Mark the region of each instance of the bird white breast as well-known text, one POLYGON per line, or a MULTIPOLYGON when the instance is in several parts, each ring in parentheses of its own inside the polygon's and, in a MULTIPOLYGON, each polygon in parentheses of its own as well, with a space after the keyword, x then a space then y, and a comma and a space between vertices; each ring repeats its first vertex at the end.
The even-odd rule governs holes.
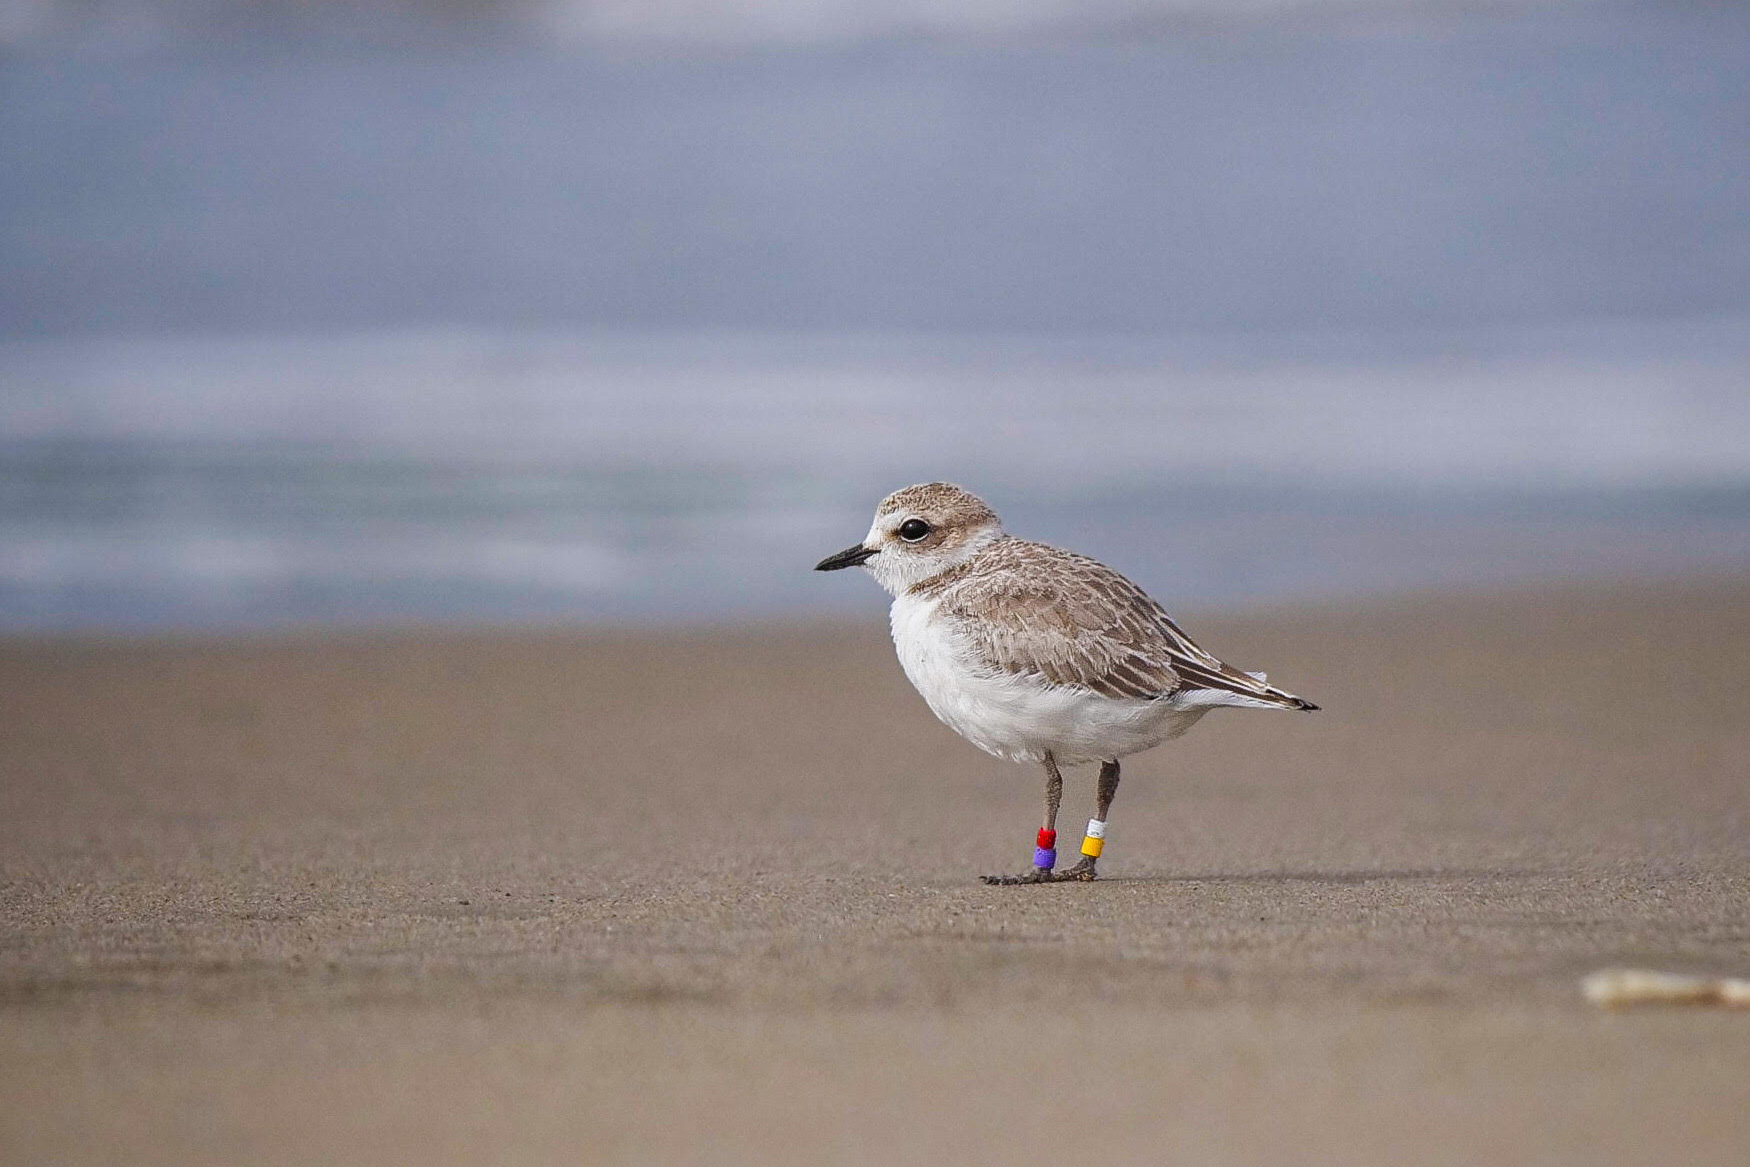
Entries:
POLYGON ((1125 757, 1182 734, 1207 711, 1208 706, 1186 707, 1173 700, 1148 701, 1106 697, 1087 689, 1047 685, 1031 677, 991 670, 956 631, 952 618, 938 615, 939 599, 899 595, 890 609, 892 634, 903 671, 938 718, 975 745, 994 755, 1016 761, 1039 761, 1047 751, 1061 764, 1125 757))

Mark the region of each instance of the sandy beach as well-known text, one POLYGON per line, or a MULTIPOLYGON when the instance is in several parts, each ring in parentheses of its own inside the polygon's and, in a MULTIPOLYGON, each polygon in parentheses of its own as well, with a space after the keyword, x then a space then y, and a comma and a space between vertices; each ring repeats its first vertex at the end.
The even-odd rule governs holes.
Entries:
MULTIPOLYGON (((1750 1013, 1676 1008, 1605 1014, 1581 1001, 1578 978, 1608 964, 1750 975, 1750 584, 1716 581, 1555 586, 1230 615, 1184 613, 1202 644, 1322 704, 1317 715, 1218 711, 1186 739, 1127 761, 1099 883, 993 889, 976 876, 1026 864, 1039 801, 1039 774, 982 755, 935 722, 894 663, 878 596, 856 622, 660 632, 341 633, 248 639, 8 640, 0 651, 0 1158, 9 1163, 1007 1163, 1044 1159, 1191 1164, 1743 1163, 1750 1158, 1750 1013)), ((1073 837, 1090 811, 1092 773, 1071 773, 1061 825, 1073 837)))

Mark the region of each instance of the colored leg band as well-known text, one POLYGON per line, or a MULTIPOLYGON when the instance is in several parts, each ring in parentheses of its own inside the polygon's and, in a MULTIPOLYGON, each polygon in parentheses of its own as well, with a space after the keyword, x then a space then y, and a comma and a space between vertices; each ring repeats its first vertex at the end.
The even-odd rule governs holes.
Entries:
POLYGON ((1050 849, 1055 847, 1056 837, 1056 830, 1048 828, 1040 828, 1037 837, 1036 846, 1043 849, 1050 849))
POLYGON ((1054 848, 1039 847, 1035 849, 1034 866, 1039 869, 1050 870, 1054 868, 1056 861, 1056 852, 1054 848))
POLYGON ((1088 824, 1087 831, 1081 847, 1081 853, 1091 858, 1098 858, 1103 850, 1104 837, 1106 824, 1103 820, 1091 819, 1088 824))

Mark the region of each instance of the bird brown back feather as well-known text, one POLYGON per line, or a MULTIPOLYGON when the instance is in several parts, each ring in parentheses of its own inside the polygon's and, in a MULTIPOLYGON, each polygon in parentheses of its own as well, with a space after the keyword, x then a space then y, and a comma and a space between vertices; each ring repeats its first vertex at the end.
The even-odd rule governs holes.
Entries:
POLYGON ((1052 685, 1082 687, 1110 697, 1157 699, 1185 689, 1216 689, 1292 708, 1317 708, 1304 700, 1270 686, 1226 664, 1196 645, 1140 587, 1094 559, 1045 545, 1005 536, 970 560, 912 588, 914 595, 940 597, 939 613, 950 617, 995 672, 1032 676, 1052 685))

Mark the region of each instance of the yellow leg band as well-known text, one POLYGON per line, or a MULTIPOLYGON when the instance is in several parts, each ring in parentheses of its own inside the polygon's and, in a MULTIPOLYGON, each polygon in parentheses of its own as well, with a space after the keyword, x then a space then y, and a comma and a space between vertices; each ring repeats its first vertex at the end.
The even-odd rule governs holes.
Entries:
POLYGON ((1082 854, 1091 858, 1097 858, 1102 854, 1104 839, 1092 837, 1084 837, 1081 847, 1082 854))

